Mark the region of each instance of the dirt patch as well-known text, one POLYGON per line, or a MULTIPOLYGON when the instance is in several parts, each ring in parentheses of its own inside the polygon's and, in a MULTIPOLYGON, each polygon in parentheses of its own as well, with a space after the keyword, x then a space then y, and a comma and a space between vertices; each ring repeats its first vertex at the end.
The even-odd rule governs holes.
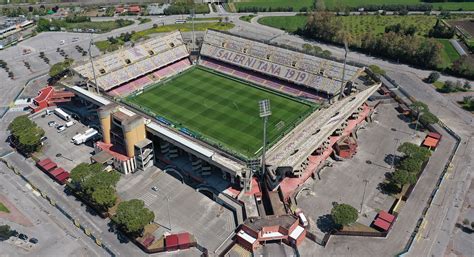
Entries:
POLYGON ((33 226, 33 223, 14 206, 5 196, 1 195, 0 196, 0 200, 10 212, 9 213, 1 212, 0 213, 0 219, 5 219, 23 226, 29 226, 27 227, 33 226))
POLYGON ((449 21, 449 24, 454 26, 458 26, 468 33, 469 33, 471 37, 474 37, 474 19, 465 19, 467 20, 463 20, 449 21))

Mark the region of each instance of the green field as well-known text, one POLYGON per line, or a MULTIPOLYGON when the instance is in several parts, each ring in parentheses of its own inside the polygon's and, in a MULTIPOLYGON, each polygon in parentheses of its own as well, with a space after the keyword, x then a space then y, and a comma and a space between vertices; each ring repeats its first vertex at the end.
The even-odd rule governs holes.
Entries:
POLYGON ((273 143, 303 117, 315 108, 308 104, 294 100, 288 97, 267 91, 207 70, 203 68, 194 68, 181 75, 176 77, 171 80, 150 89, 141 94, 127 98, 126 101, 146 109, 175 123, 179 127, 184 127, 200 135, 204 140, 218 145, 222 148, 239 154, 246 158, 251 158, 259 155, 259 150, 262 143, 262 122, 259 117, 258 100, 269 99, 271 103, 272 115, 269 119, 268 127, 269 143, 273 143))
MULTIPOLYGON (((360 16, 353 15, 349 16, 337 16, 333 18, 340 20, 343 28, 351 34, 355 42, 360 42, 365 33, 370 32, 377 34, 383 34, 386 26, 400 23, 405 26, 414 25, 417 27, 417 35, 425 36, 428 32, 436 23, 436 17, 432 16, 419 15, 401 16, 390 16, 372 15, 360 16)), ((261 24, 277 28, 283 29, 289 32, 293 32, 298 28, 302 28, 306 25, 307 17, 305 16, 275 16, 271 17, 264 17, 257 20, 261 24)))
MULTIPOLYGON (((374 5, 388 5, 392 4, 395 5, 399 4, 406 5, 413 5, 422 4, 423 2, 419 0, 373 0, 369 1, 363 0, 325 0, 325 7, 329 10, 337 10, 346 7, 356 8, 361 6, 374 5)), ((245 0, 243 1, 234 3, 237 9, 244 7, 260 7, 258 8, 267 7, 275 8, 282 7, 293 7, 294 12, 303 7, 312 7, 314 0, 245 0)), ((464 10, 474 10, 474 2, 442 2, 438 3, 431 3, 435 11, 441 8, 444 10, 457 10, 461 8, 464 10)))
POLYGON ((449 41, 448 39, 438 39, 438 40, 443 46, 443 51, 441 52, 442 64, 440 64, 440 67, 444 68, 448 67, 455 61, 460 58, 460 56, 456 50, 449 41))
POLYGON ((243 21, 250 22, 253 17, 254 19, 255 15, 245 15, 247 16, 242 16, 238 18, 243 21))
POLYGON ((308 8, 312 6, 314 1, 312 0, 252 0, 248 1, 243 1, 234 3, 237 9, 241 8, 250 7, 262 7, 266 8, 270 7, 275 8, 282 7, 284 8, 289 7, 293 7, 294 12, 295 11, 299 11, 301 8, 306 7, 308 8))
POLYGON ((270 16, 268 17, 263 17, 259 19, 258 18, 258 23, 268 26, 277 28, 282 29, 289 32, 294 32, 299 28, 303 28, 306 24, 307 20, 307 16, 270 16))
POLYGON ((8 212, 10 212, 8 208, 2 203, 0 201, 0 212, 10 213, 8 212))

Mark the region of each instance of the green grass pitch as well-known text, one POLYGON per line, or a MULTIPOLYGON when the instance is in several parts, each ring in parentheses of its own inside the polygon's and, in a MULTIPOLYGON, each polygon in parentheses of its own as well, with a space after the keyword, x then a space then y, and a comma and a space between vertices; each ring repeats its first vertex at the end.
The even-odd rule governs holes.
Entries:
POLYGON ((314 106, 270 92, 201 68, 192 68, 186 72, 166 82, 160 84, 138 95, 129 97, 127 101, 145 108, 177 124, 199 134, 213 142, 242 155, 247 158, 251 158, 260 155, 259 150, 262 144, 262 121, 259 117, 258 101, 264 99, 270 99, 272 111, 268 124, 268 142, 272 143, 276 140, 286 131, 292 128, 296 123, 313 110, 314 106))

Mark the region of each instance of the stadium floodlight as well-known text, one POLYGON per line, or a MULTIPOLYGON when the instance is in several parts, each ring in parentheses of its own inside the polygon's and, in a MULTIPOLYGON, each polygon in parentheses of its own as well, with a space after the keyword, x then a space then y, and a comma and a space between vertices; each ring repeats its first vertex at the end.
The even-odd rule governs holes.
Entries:
POLYGON ((271 115, 270 100, 267 99, 259 101, 260 117, 267 117, 271 115))
POLYGON ((100 94, 99 86, 97 82, 95 70, 92 56, 92 52, 91 50, 93 42, 92 33, 90 35, 90 39, 88 51, 89 51, 89 56, 91 64, 94 80, 94 82, 96 86, 96 92, 99 96, 100 94))
POLYGON ((261 162, 262 168, 261 173, 262 177, 263 177, 265 170, 265 163, 266 143, 267 139, 266 130, 268 117, 272 114, 271 112, 270 101, 269 99, 265 99, 260 101, 259 102, 259 111, 260 109, 259 116, 264 119, 263 120, 263 136, 262 157, 261 162))
POLYGON ((341 100, 344 96, 344 91, 345 87, 344 80, 346 67, 347 55, 349 51, 348 46, 347 38, 344 38, 344 47, 345 51, 343 67, 342 73, 341 84, 340 92, 339 96, 339 100, 341 100))

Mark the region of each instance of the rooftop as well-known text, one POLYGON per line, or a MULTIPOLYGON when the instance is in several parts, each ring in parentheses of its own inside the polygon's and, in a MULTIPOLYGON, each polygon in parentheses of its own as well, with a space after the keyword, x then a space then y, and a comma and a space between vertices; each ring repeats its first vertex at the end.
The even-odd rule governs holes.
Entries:
POLYGON ((298 221, 298 219, 292 216, 288 215, 282 215, 278 216, 274 215, 273 216, 257 217, 252 217, 247 219, 244 223, 246 226, 255 231, 261 231, 263 228, 273 226, 279 226, 288 230, 294 223, 298 221))

